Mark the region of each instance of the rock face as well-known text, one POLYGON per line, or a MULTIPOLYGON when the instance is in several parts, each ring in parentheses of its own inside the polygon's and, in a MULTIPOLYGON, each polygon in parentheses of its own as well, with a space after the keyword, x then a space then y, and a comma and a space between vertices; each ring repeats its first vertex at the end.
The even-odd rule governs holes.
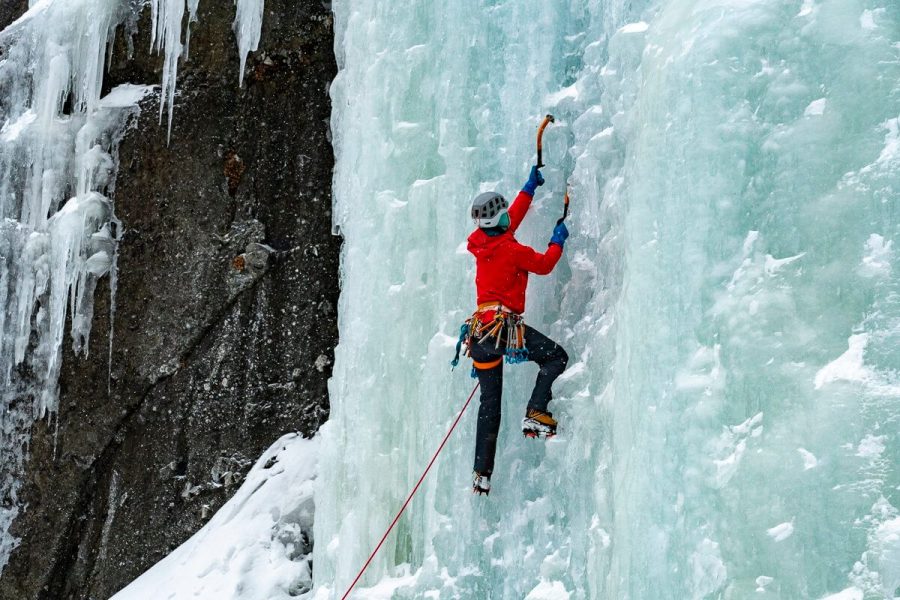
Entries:
POLYGON ((25 12, 28 7, 28 0, 6 0, 0 4, 0 27, 4 28, 25 12))
MULTIPOLYGON (((21 502, 28 505, 12 529, 22 541, 0 578, 1 599, 107 599, 196 531, 233 492, 254 460, 285 431, 312 434, 327 417, 327 383, 336 339, 339 238, 331 235, 330 193, 333 156, 328 136, 329 85, 336 72, 330 12, 319 1, 267 0, 261 48, 249 58, 243 89, 238 87, 238 58, 232 26, 234 3, 201 0, 198 21, 191 26, 190 55, 180 68, 171 142, 158 120, 159 96, 144 101, 143 112, 121 142, 114 204, 122 225, 114 319, 110 315, 110 278, 99 284, 88 358, 76 357, 66 349, 58 416, 35 426, 21 502)), ((160 58, 149 54, 149 14, 144 11, 130 57, 125 33, 118 36, 107 84, 159 82, 160 58)))

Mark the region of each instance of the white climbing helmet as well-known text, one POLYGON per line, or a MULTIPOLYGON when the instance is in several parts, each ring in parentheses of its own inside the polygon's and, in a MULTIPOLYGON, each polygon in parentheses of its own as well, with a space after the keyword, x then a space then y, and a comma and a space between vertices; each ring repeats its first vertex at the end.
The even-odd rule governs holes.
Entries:
POLYGON ((494 192, 487 192, 477 195, 473 201, 471 211, 471 215, 477 226, 483 228, 487 228, 496 227, 500 222, 502 216, 508 212, 509 203, 501 194, 494 192))

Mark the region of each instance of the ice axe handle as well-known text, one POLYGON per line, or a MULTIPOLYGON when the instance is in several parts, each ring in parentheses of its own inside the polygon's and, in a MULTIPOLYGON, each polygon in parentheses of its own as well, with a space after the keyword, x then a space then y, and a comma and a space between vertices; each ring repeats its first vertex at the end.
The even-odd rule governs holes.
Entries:
POLYGON ((540 170, 544 165, 542 158, 542 139, 544 131, 549 123, 555 122, 553 115, 546 115, 539 128, 537 136, 537 166, 540 170))
POLYGON ((563 223, 567 217, 569 209, 569 195, 567 190, 564 199, 564 210, 563 215, 557 222, 557 226, 563 223))

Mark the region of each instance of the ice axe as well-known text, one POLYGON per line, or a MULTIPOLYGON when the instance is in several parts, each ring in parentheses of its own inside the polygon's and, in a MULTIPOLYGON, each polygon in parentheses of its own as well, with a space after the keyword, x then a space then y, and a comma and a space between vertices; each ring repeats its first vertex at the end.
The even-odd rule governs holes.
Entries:
POLYGON ((551 114, 547 114, 540 125, 537 136, 537 165, 538 169, 543 168, 544 164, 542 160, 542 140, 544 131, 549 124, 555 122, 555 118, 551 114))
MULTIPOLYGON (((547 114, 539 127, 537 137, 537 168, 541 169, 544 165, 542 159, 542 140, 544 131, 549 124, 555 122, 555 119, 553 115, 547 114)), ((562 224, 568 215, 569 207, 569 195, 567 189, 564 199, 564 209, 563 216, 557 221, 557 225, 562 224)))

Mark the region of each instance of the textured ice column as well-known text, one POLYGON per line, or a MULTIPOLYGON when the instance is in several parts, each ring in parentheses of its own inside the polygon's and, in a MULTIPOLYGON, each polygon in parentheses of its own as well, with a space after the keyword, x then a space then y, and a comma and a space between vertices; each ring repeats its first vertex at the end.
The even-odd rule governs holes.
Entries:
POLYGON ((832 1, 809 9, 777 1, 721 6, 680 0, 666 4, 650 23, 640 67, 641 86, 630 116, 625 173, 624 282, 615 310, 617 344, 612 391, 612 505, 615 512, 609 597, 819 597, 855 583, 868 594, 880 594, 878 554, 892 557, 890 548, 878 550, 879 528, 895 514, 890 492, 896 487, 900 445, 887 424, 898 419, 898 356, 892 347, 899 333, 896 279, 887 275, 898 264, 888 242, 898 236, 896 194, 899 172, 893 139, 900 102, 896 48, 900 17, 896 11, 867 11, 855 2, 832 1))
POLYGON ((891 597, 899 580, 897 488, 900 309, 897 270, 900 93, 897 54, 900 12, 884 3, 837 0, 819 2, 675 0, 656 4, 538 3, 379 6, 349 1, 335 3, 339 75, 334 87, 335 221, 345 238, 339 343, 317 495, 316 597, 339 597, 379 538, 470 389, 471 382, 444 370, 459 324, 473 306, 471 258, 464 251, 469 199, 483 188, 513 194, 527 172, 538 114, 551 109, 560 121, 546 137, 547 180, 518 238, 541 247, 556 216, 565 178, 573 188, 572 238, 555 276, 532 280, 527 320, 563 342, 573 358, 551 406, 563 423, 560 438, 547 444, 525 443, 516 430, 534 367, 507 368, 497 470, 489 499, 468 494, 475 415, 469 414, 364 580, 373 596, 640 598, 816 598, 845 589, 847 597, 891 597))
POLYGON ((474 309, 473 262, 463 243, 472 226, 467 214, 472 196, 494 188, 512 198, 535 162, 535 131, 544 112, 551 108, 560 121, 545 136, 546 180, 518 237, 542 250, 561 211, 565 181, 580 155, 572 227, 577 233, 555 275, 532 280, 527 320, 562 342, 572 353, 571 372, 556 386, 559 399, 551 406, 565 424, 565 435, 549 443, 524 441, 519 427, 536 366, 508 367, 494 489, 489 499, 472 497, 470 490, 477 399, 362 584, 371 585, 383 578, 377 593, 404 588, 410 596, 525 598, 530 592, 580 596, 601 593, 608 549, 606 490, 600 478, 607 463, 601 398, 608 376, 609 322, 582 317, 585 302, 601 297, 605 265, 619 259, 602 253, 616 244, 608 237, 609 218, 599 204, 607 176, 624 162, 609 135, 593 140, 610 121, 600 109, 600 76, 611 19, 598 4, 519 2, 487 7, 478 2, 422 3, 415 7, 340 1, 334 4, 340 72, 334 85, 335 221, 345 237, 339 344, 331 390, 332 416, 323 431, 323 456, 317 499, 315 576, 321 597, 340 597, 398 508, 474 384, 465 366, 451 375, 448 365, 460 324, 474 309), (566 153, 575 138, 583 147, 576 156, 566 153))

